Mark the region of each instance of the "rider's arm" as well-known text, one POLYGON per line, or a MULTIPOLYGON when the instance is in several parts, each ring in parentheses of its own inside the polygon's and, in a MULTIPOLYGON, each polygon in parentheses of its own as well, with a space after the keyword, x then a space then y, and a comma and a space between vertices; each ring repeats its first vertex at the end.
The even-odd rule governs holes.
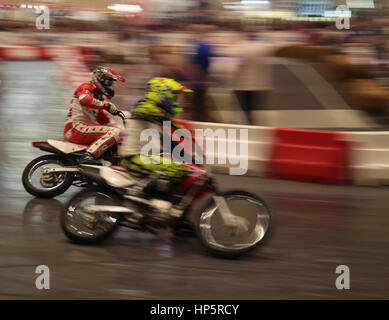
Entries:
POLYGON ((106 124, 110 121, 111 117, 110 117, 109 113, 104 110, 99 110, 97 114, 97 115, 96 119, 98 123, 102 125, 106 124))
POLYGON ((92 93, 88 87, 88 86, 81 85, 77 90, 75 93, 75 95, 78 99, 80 103, 83 107, 97 109, 105 109, 107 108, 109 104, 103 101, 94 98, 92 93))
POLYGON ((158 120, 169 120, 169 118, 166 112, 161 108, 152 103, 147 102, 144 100, 140 100, 134 108, 131 113, 132 118, 143 120, 151 120, 149 121, 158 120))

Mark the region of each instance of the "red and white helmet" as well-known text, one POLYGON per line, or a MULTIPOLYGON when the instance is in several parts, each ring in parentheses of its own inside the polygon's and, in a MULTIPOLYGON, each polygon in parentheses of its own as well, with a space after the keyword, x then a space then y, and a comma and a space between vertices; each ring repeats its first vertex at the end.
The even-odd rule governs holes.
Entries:
POLYGON ((91 80, 103 93, 105 95, 110 99, 114 96, 114 91, 112 88, 114 84, 117 81, 124 82, 127 80, 126 79, 122 77, 112 69, 107 67, 98 66, 93 70, 92 74, 92 78, 91 80))

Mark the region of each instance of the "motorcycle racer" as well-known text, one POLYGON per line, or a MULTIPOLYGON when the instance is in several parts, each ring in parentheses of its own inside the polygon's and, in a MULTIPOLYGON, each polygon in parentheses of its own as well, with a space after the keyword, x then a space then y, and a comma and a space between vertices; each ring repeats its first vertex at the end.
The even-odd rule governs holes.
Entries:
POLYGON ((106 151, 119 142, 120 129, 112 126, 108 126, 110 119, 109 113, 117 116, 120 112, 114 104, 106 99, 110 100, 114 95, 113 87, 117 81, 124 82, 126 80, 110 68, 99 66, 92 73, 91 81, 80 85, 75 91, 70 105, 64 130, 64 138, 70 142, 82 144, 89 144, 87 151, 80 161, 83 163, 98 163, 98 158, 106 151))
MULTIPOLYGON (((145 97, 138 102, 132 111, 131 118, 126 124, 126 128, 119 151, 121 159, 121 164, 128 169, 130 174, 139 177, 150 177, 151 179, 140 191, 145 191, 147 190, 161 192, 169 192, 172 184, 176 184, 184 180, 189 175, 188 168, 182 163, 176 162, 169 157, 152 154, 141 154, 141 150, 144 144, 140 138, 142 131, 148 129, 155 129, 160 133, 163 127, 163 121, 168 121, 182 110, 179 107, 177 99, 179 94, 194 92, 173 79, 156 77, 148 81, 148 88, 146 92, 145 97), (151 174, 158 175, 154 178, 151 174)), ((175 207, 165 201, 157 201, 154 203, 152 199, 151 204, 154 209, 153 218, 156 219, 165 218, 176 214, 180 215, 181 209, 175 207)), ((176 236, 190 236, 194 234, 194 229, 190 222, 183 218, 173 229, 176 236)))
POLYGON ((129 170, 130 174, 137 176, 146 176, 153 172, 158 171, 169 177, 172 182, 180 182, 187 174, 187 168, 181 163, 175 162, 169 158, 164 157, 157 155, 145 154, 141 154, 141 150, 144 143, 141 142, 140 137, 141 132, 146 129, 152 129, 161 130, 164 121, 168 121, 182 110, 178 104, 178 94, 185 93, 191 93, 192 91, 176 81, 168 78, 154 77, 148 83, 148 88, 144 98, 139 101, 132 111, 130 120, 127 122, 125 135, 123 137, 123 142, 119 150, 119 154, 122 159, 121 163, 129 170))

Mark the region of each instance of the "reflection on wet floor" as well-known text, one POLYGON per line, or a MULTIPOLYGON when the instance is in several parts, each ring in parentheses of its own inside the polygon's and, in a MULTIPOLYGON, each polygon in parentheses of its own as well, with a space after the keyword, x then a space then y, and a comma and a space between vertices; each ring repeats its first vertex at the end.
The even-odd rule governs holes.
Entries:
POLYGON ((111 299, 313 299, 387 298, 388 293, 389 275, 387 247, 389 243, 388 188, 369 188, 319 185, 280 180, 219 176, 220 184, 224 189, 243 189, 263 196, 274 208, 276 227, 268 244, 240 260, 224 260, 213 258, 205 253, 194 238, 173 239, 167 233, 159 237, 123 228, 105 243, 97 246, 81 246, 70 242, 61 231, 59 216, 67 200, 80 189, 73 187, 57 199, 35 199, 25 192, 21 183, 21 173, 28 162, 44 153, 31 147, 31 141, 52 138, 61 138, 67 103, 70 98, 52 76, 55 69, 51 62, 14 62, 4 64, 1 72, 0 123, 2 129, 0 144, 0 298, 111 299), (335 289, 335 268, 341 264, 349 265, 351 273, 351 290, 346 292, 335 289), (51 273, 51 289, 46 291, 35 289, 35 267, 43 264, 49 266, 51 273))

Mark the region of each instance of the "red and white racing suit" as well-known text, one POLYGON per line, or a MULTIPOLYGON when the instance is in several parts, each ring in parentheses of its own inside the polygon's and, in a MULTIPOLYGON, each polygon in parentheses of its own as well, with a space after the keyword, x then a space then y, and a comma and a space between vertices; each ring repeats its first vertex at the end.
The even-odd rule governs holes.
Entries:
POLYGON ((97 158, 108 149, 115 145, 119 140, 120 129, 110 126, 104 125, 109 123, 110 117, 108 112, 104 110, 107 105, 101 92, 95 84, 91 82, 81 84, 76 90, 74 94, 70 105, 64 130, 64 138, 72 143, 86 144, 90 145, 87 151, 97 158))

